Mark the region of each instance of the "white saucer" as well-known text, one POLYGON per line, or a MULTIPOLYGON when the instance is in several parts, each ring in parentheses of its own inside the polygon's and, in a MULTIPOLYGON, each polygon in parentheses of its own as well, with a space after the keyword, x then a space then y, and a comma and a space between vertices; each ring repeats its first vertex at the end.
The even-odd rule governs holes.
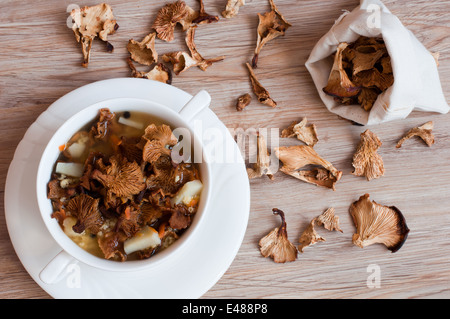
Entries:
MULTIPOLYGON (((167 106, 178 112, 193 96, 175 87, 145 79, 119 78, 96 82, 82 87, 67 94, 56 101, 31 125, 16 150, 7 175, 5 195, 5 213, 8 230, 15 250, 25 268, 31 276, 47 293, 56 298, 199 298, 218 281, 231 264, 239 249, 247 227, 250 205, 250 187, 244 163, 224 164, 214 163, 212 167, 215 183, 212 187, 210 209, 215 210, 207 215, 202 228, 194 239, 192 246, 172 262, 151 272, 146 271, 132 272, 113 272, 103 271, 78 262, 76 271, 56 284, 45 284, 39 278, 39 273, 44 267, 61 249, 51 236, 45 226, 38 209, 34 182, 40 157, 51 136, 65 120, 87 106, 107 99, 129 97, 145 99, 167 106), (71 281, 71 275, 77 275, 78 281, 71 281)), ((212 127, 218 128, 223 132, 224 140, 219 142, 233 146, 239 155, 239 149, 225 126, 210 109, 206 108, 197 117, 202 120, 203 130, 212 127)))

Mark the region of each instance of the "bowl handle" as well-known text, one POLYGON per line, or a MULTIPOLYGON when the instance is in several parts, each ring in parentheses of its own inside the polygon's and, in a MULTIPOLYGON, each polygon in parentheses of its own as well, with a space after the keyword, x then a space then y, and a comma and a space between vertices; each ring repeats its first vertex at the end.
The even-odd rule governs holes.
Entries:
POLYGON ((209 106, 211 101, 211 97, 206 90, 201 90, 187 103, 185 104, 179 112, 180 116, 188 123, 192 120, 203 110, 209 106))
POLYGON ((63 250, 55 256, 40 272, 39 277, 41 281, 47 284, 53 284, 58 282, 64 278, 65 276, 69 274, 69 265, 75 265, 79 262, 66 252, 63 250))

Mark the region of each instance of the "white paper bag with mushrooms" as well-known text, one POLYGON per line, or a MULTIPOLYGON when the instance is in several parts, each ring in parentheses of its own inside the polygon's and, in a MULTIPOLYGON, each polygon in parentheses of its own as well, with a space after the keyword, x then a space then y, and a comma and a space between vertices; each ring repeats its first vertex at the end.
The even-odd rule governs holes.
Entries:
POLYGON ((342 117, 364 125, 378 124, 389 121, 406 118, 413 110, 443 113, 450 111, 442 90, 437 67, 437 56, 430 53, 406 27, 379 0, 361 0, 361 4, 351 12, 343 13, 328 32, 318 41, 305 64, 310 73, 321 98, 328 110, 342 117))

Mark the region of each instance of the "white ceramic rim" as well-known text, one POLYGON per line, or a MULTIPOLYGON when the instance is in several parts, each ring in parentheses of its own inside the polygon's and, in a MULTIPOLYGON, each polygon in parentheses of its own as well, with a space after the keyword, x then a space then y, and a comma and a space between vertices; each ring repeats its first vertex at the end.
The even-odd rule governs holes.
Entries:
POLYGON ((173 127, 173 122, 179 122, 190 131, 195 143, 202 145, 202 141, 194 134, 190 125, 175 111, 161 104, 144 99, 134 98, 113 98, 92 104, 73 115, 58 128, 51 138, 44 150, 40 159, 36 179, 36 190, 39 209, 45 224, 49 232, 62 249, 78 261, 97 268, 110 271, 131 271, 154 268, 173 259, 191 240, 200 227, 208 210, 211 187, 211 168, 202 146, 202 150, 204 162, 200 164, 201 168, 202 181, 204 185, 198 211, 195 215, 192 223, 179 239, 166 249, 147 259, 119 262, 105 259, 95 256, 84 250, 71 240, 63 231, 55 219, 50 217, 52 211, 48 210, 49 199, 47 199, 47 184, 50 179, 48 165, 49 161, 53 164, 59 154, 58 146, 67 142, 73 134, 85 125, 94 120, 100 108, 109 108, 112 112, 130 110, 145 112, 165 121, 173 127), (172 119, 154 114, 148 111, 149 106, 173 116, 172 119), (76 129, 67 130, 69 127, 76 127, 76 129), (46 178, 44 189, 42 183, 46 178), (55 160, 49 160, 50 157, 55 160))

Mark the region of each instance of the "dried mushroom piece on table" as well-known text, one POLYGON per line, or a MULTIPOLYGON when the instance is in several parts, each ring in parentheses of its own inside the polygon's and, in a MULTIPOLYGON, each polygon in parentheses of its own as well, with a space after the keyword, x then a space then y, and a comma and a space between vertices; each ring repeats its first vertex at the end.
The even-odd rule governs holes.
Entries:
POLYGON ((247 93, 239 97, 237 101, 236 106, 237 111, 241 111, 251 103, 252 98, 250 94, 247 93))
POLYGON ((109 51, 112 51, 113 47, 107 40, 108 35, 113 34, 119 28, 114 17, 111 6, 105 3, 94 6, 80 8, 71 10, 70 16, 72 17, 73 23, 72 29, 75 35, 77 42, 81 43, 83 56, 83 60, 82 67, 88 67, 91 49, 93 40, 98 36, 103 41, 107 42, 109 51))
POLYGON ((193 18, 192 23, 200 25, 203 24, 207 24, 219 21, 219 17, 217 16, 211 15, 205 12, 205 10, 203 0, 198 0, 200 4, 200 8, 198 14, 198 15, 194 20, 193 18))
POLYGON ((265 257, 269 257, 273 258, 274 262, 279 263, 291 262, 296 260, 298 253, 297 248, 289 241, 287 233, 287 225, 285 220, 285 216, 284 212, 276 208, 273 208, 273 214, 279 215, 282 221, 281 225, 273 230, 259 241, 259 245, 261 254, 265 257))
POLYGON ((325 212, 311 220, 304 232, 301 235, 299 239, 299 245, 298 247, 299 251, 303 253, 304 248, 314 244, 321 241, 327 241, 323 237, 318 234, 315 229, 315 225, 323 225, 324 228, 330 231, 337 231, 344 232, 340 229, 339 222, 339 218, 334 213, 335 211, 333 207, 329 207, 325 212))
POLYGON ((354 168, 353 175, 360 176, 365 176, 368 181, 383 176, 385 171, 383 161, 381 156, 377 152, 378 148, 382 145, 382 143, 376 134, 369 130, 365 130, 361 135, 361 139, 354 155, 352 164, 354 168))
POLYGON ((221 61, 225 58, 222 56, 218 57, 209 59, 204 59, 200 54, 197 49, 194 41, 195 31, 197 26, 192 26, 188 28, 186 35, 185 40, 190 52, 190 54, 186 52, 182 51, 168 53, 163 55, 162 58, 164 62, 171 63, 173 66, 174 73, 178 75, 181 73, 194 66, 198 67, 204 71, 215 62, 221 61))
POLYGON ((258 134, 257 139, 257 161, 252 168, 247 168, 247 173, 250 179, 258 178, 264 176, 262 175, 266 175, 271 179, 275 178, 273 176, 274 172, 271 171, 270 166, 270 155, 267 148, 267 144, 265 139, 263 135, 258 134))
POLYGON ((156 18, 152 26, 156 31, 158 38, 168 42, 173 41, 174 37, 174 31, 177 23, 183 24, 184 20, 190 17, 192 18, 193 10, 189 7, 188 7, 184 1, 178 1, 176 2, 167 4, 159 10, 156 18))
POLYGON ((156 33, 152 32, 145 37, 141 42, 138 42, 133 39, 130 39, 128 44, 127 49, 131 56, 131 59, 141 64, 149 66, 158 61, 158 55, 155 49, 155 45, 156 33))
POLYGON ((301 121, 297 123, 296 121, 292 122, 290 126, 281 132, 281 137, 284 138, 295 137, 306 144, 306 145, 313 146, 318 142, 317 130, 315 124, 307 125, 307 119, 305 116, 301 121))
POLYGON ((237 15, 240 7, 245 5, 245 0, 228 0, 225 10, 222 12, 222 16, 225 18, 231 18, 237 15))
POLYGON ((328 161, 320 157, 312 147, 304 145, 297 145, 295 146, 275 148, 275 153, 283 165, 280 170, 284 173, 306 182, 325 187, 335 190, 335 183, 341 179, 342 172, 338 170, 328 161), (301 169, 310 166, 313 168, 302 170, 301 169))
POLYGON ((269 93, 261 84, 258 80, 250 64, 246 63, 247 68, 248 68, 253 91, 257 97, 259 102, 266 105, 270 106, 274 108, 277 106, 277 103, 271 98, 269 93))
POLYGON ((432 131, 434 127, 434 123, 431 121, 428 122, 418 127, 412 128, 404 137, 399 140, 396 146, 397 148, 401 147, 404 141, 412 137, 416 136, 420 137, 430 148, 434 143, 434 136, 432 132, 432 131))
POLYGON ((279 12, 273 0, 269 0, 271 8, 271 12, 267 12, 262 15, 258 13, 259 20, 259 24, 257 30, 257 44, 255 50, 254 56, 252 60, 252 67, 257 68, 258 58, 261 50, 264 45, 271 40, 275 39, 279 36, 284 36, 286 31, 291 25, 286 20, 283 15, 279 12))
POLYGON ((390 57, 383 39, 379 38, 360 37, 354 42, 349 44, 344 42, 339 44, 334 57, 334 61, 327 85, 323 90, 327 94, 334 97, 339 103, 347 105, 354 104, 360 104, 366 111, 370 111, 379 95, 392 86, 394 79, 390 57))
POLYGON ((369 193, 362 196, 350 206, 349 210, 356 228, 356 232, 352 238, 354 244, 362 248, 377 243, 383 244, 393 253, 399 250, 406 240, 409 232, 405 219, 400 210, 393 206, 383 206, 369 199, 369 193))
POLYGON ((319 216, 315 218, 315 222, 319 225, 323 225, 324 228, 330 231, 332 231, 336 230, 342 232, 340 233, 344 232, 340 229, 339 221, 339 217, 335 215, 335 210, 332 206, 319 216))
POLYGON ((139 78, 144 78, 157 81, 168 84, 172 84, 172 73, 170 69, 165 65, 163 63, 159 63, 155 64, 153 68, 151 68, 151 70, 147 72, 142 72, 137 70, 132 61, 129 57, 127 61, 127 62, 131 70, 131 73, 132 77, 139 78))

